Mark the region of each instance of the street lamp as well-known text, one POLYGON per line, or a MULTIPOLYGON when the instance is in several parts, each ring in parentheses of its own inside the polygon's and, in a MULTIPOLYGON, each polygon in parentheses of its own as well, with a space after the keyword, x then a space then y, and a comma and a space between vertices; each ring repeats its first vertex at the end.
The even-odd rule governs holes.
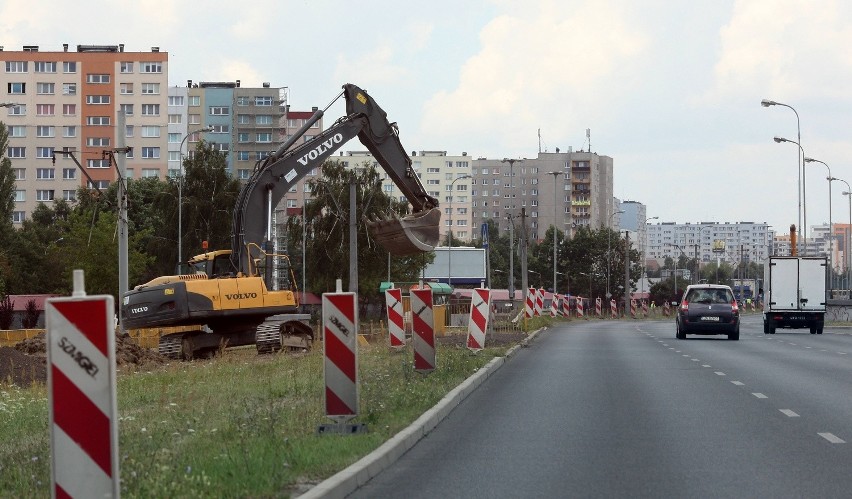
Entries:
POLYGON ((528 269, 527 273, 533 273, 538 275, 539 277, 539 287, 543 286, 542 285, 542 274, 539 272, 529 269, 528 269))
POLYGON ((610 257, 611 247, 611 233, 612 217, 617 214, 621 214, 626 212, 623 210, 619 210, 612 213, 609 217, 609 221, 607 226, 608 232, 608 245, 606 259, 607 257, 607 288, 606 299, 610 299, 611 296, 610 289, 611 255, 610 257))
POLYGON ((829 283, 833 286, 834 273, 833 266, 833 239, 834 237, 832 223, 832 204, 831 200, 832 186, 831 184, 833 180, 839 180, 832 176, 830 168, 825 162, 813 158, 805 157, 804 160, 805 163, 821 163, 827 168, 828 174, 826 178, 828 181, 828 186, 829 190, 828 194, 829 212, 829 268, 832 269, 832 274, 829 283))
POLYGON ((182 272, 181 264, 182 262, 182 188, 184 173, 184 163, 183 146, 187 139, 189 137, 197 133, 205 132, 209 132, 213 130, 213 126, 209 126, 187 133, 183 138, 179 146, 180 165, 178 173, 178 185, 179 189, 178 210, 178 247, 177 270, 179 276, 182 272))
MULTIPOLYGON (((806 230, 802 232, 803 220, 804 190, 804 164, 802 159, 805 155, 803 149, 800 156, 797 152, 798 193, 798 219, 799 229, 802 233, 806 245, 806 230)), ((763 99, 760 104, 764 107, 768 107, 776 105, 786 107, 792 110, 796 116, 797 124, 797 143, 800 144, 801 140, 800 121, 798 113, 792 106, 771 100, 763 99)), ((806 217, 804 224, 806 228, 806 217)), ((776 142, 779 142, 776 138, 776 142)))
POLYGON ((836 179, 847 184, 847 190, 842 193, 843 195, 847 196, 849 203, 849 213, 848 226, 845 232, 846 238, 845 237, 844 251, 846 258, 847 289, 852 289, 852 283, 850 283, 850 279, 852 279, 852 270, 849 269, 852 267, 852 252, 850 252, 850 244, 852 244, 852 188, 848 182, 842 179, 836 179))
POLYGON ((461 175, 451 181, 450 185, 449 208, 449 221, 448 244, 448 250, 447 254, 448 258, 448 284, 450 288, 452 288, 451 277, 451 270, 452 272, 451 263, 452 239, 453 228, 452 223, 452 209, 454 186, 456 181, 463 179, 471 178, 471 175, 461 175))
MULTIPOLYGON (((804 175, 804 162, 802 166, 803 173, 801 177, 801 185, 802 225, 800 228, 802 235, 804 250, 805 255, 808 251, 807 244, 807 229, 806 206, 806 175, 804 175)), ((804 150, 799 142, 776 136, 773 139, 776 143, 789 142, 797 145, 800 150, 803 158, 805 154, 804 150)))
POLYGON ((513 166, 515 162, 523 163, 524 159, 514 159, 504 158, 500 163, 509 163, 510 165, 509 187, 511 194, 510 201, 511 199, 510 212, 508 215, 509 223, 509 240, 510 244, 509 255, 509 265, 508 288, 511 303, 514 309, 514 262, 514 239, 513 230, 514 222, 513 218, 514 202, 514 181, 513 166))
POLYGON ((563 172, 553 171, 547 173, 554 176, 554 218, 553 227, 554 231, 553 236, 553 292, 556 293, 557 275, 557 229, 556 222, 558 214, 558 201, 557 178, 563 172))

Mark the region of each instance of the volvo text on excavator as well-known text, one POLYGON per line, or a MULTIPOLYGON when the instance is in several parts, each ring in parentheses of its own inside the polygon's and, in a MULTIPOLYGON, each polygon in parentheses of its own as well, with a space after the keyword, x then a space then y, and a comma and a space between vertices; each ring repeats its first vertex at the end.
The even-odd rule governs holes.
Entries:
POLYGON ((288 271, 289 285, 279 286, 287 289, 273 290, 271 270, 261 275, 260 268, 271 269, 274 255, 271 242, 273 211, 289 189, 356 135, 410 202, 414 212, 402 218, 392 214, 388 219, 367 222, 371 236, 393 255, 402 256, 432 251, 439 239, 440 213, 437 200, 427 193, 412 166, 411 160, 400 143, 396 124, 388 122, 386 114, 365 90, 347 83, 340 94, 323 110, 319 110, 291 137, 257 167, 239 192, 233 215, 232 249, 208 252, 188 260, 192 270, 189 274, 158 277, 125 293, 122 300, 124 328, 129 329, 183 326, 178 332, 160 336, 159 351, 170 358, 190 358, 227 346, 255 344, 259 353, 276 351, 287 346, 309 348, 313 337, 305 315, 296 313, 299 305, 292 271, 288 271), (340 96, 345 97, 346 114, 312 140, 292 147, 340 96))

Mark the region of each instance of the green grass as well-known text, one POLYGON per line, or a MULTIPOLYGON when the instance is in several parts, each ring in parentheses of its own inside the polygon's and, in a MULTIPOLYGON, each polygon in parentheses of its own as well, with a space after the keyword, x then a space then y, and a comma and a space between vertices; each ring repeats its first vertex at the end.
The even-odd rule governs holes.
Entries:
MULTIPOLYGON (((317 424, 333 422, 324 417, 321 346, 308 354, 292 355, 283 354, 257 358, 253 350, 233 350, 212 361, 181 363, 145 370, 121 372, 118 384, 120 473, 124 497, 287 497, 298 483, 316 483, 360 459, 436 404, 444 395, 496 356, 504 355, 506 348, 488 348, 474 355, 464 348, 437 346, 437 370, 426 376, 413 371, 411 347, 393 353, 383 346, 373 345, 360 348, 360 416, 351 422, 368 424, 369 432, 355 435, 316 435, 317 424)), ((50 493, 50 455, 46 389, 42 385, 25 389, 0 385, 0 497, 48 497, 50 493)))

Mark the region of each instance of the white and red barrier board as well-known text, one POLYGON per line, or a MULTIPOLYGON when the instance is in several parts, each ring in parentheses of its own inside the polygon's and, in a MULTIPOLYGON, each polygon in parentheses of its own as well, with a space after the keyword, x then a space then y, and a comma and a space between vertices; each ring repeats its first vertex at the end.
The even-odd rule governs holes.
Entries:
POLYGON ((477 351, 483 349, 485 344, 485 337, 488 325, 491 297, 490 289, 474 288, 472 295, 470 314, 468 325, 467 347, 472 351, 477 351))
POLYGON ((595 308, 597 318, 602 316, 602 301, 600 297, 599 297, 595 299, 595 308))
POLYGON ((349 292, 342 293, 323 293, 322 298, 322 308, 324 331, 323 345, 325 392, 324 397, 326 416, 339 422, 344 422, 358 415, 358 388, 359 384, 358 369, 357 329, 358 319, 357 294, 349 292))
POLYGON ((558 307, 559 295, 553 292, 552 297, 549 315, 550 314, 551 317, 557 317, 558 313, 558 307))
POLYGON ((526 298, 525 309, 525 316, 528 318, 532 318, 535 314, 535 309, 536 293, 534 288, 529 288, 528 293, 526 298))
POLYGON ((583 299, 581 296, 577 296, 576 299, 576 303, 577 317, 579 318, 583 318, 584 316, 584 304, 583 299))
POLYGON ((48 299, 46 305, 46 315, 49 411, 50 415, 53 497, 119 497, 119 479, 114 314, 113 299, 110 295, 48 299))
POLYGON ((615 300, 613 299, 614 300, 610 300, 610 306, 611 318, 616 318, 618 315, 617 305, 615 300))
POLYGON ((434 329, 434 316, 431 289, 412 290, 410 295, 412 316, 412 341, 414 353, 414 370, 423 373, 434 371, 436 364, 436 359, 434 329))
POLYGON ((389 343, 391 347, 400 348, 405 346, 405 335, 402 296, 402 290, 399 288, 393 288, 385 291, 389 334, 389 343))
POLYGON ((565 317, 570 317, 570 296, 569 294, 565 294, 562 298, 562 316, 565 317))
POLYGON ((544 297, 544 291, 545 290, 541 289, 536 290, 535 314, 535 316, 541 316, 543 311, 544 297))

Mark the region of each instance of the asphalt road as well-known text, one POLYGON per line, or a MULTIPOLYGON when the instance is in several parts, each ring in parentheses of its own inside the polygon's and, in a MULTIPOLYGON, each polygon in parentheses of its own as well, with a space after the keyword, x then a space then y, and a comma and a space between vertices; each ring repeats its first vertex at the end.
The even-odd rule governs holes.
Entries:
POLYGON ((433 431, 393 465, 349 497, 361 498, 642 497, 665 498, 714 497, 785 498, 852 497, 852 329, 827 329, 824 335, 811 335, 805 330, 780 330, 774 335, 763 334, 759 315, 745 318, 738 343, 723 336, 692 336, 676 341, 674 322, 574 322, 544 331, 540 338, 507 362, 433 431))

